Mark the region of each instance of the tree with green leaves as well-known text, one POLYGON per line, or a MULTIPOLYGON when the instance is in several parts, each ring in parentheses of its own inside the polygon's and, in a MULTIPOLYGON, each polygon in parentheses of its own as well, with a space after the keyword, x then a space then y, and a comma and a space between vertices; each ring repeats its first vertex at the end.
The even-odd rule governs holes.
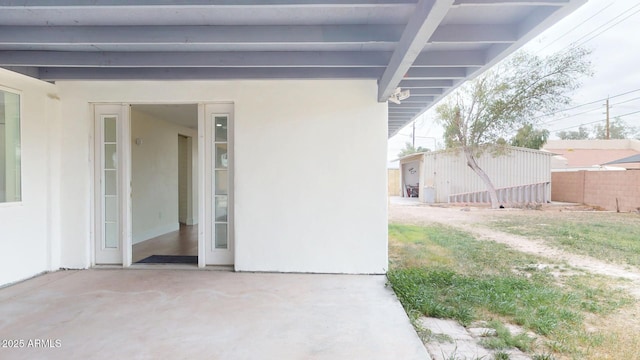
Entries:
MULTIPOLYGON (((628 124, 623 120, 617 117, 610 122, 609 127, 609 139, 625 139, 632 138, 638 135, 638 129, 635 127, 628 124)), ((606 139, 606 126, 603 124, 598 124, 593 127, 593 132, 596 139, 606 139)))
POLYGON ((562 140, 586 140, 590 138, 590 132, 586 127, 582 126, 581 126, 575 131, 561 131, 556 133, 557 136, 562 140))
POLYGON ((510 136, 525 124, 533 124, 537 114, 550 113, 570 103, 568 93, 579 86, 581 77, 590 73, 589 51, 582 48, 571 48, 563 52, 546 57, 541 57, 524 52, 519 52, 506 61, 472 81, 463 85, 436 108, 438 120, 444 125, 446 146, 459 148, 463 151, 469 167, 482 179, 489 193, 492 207, 496 208, 500 205, 495 188, 490 178, 478 164, 476 159, 482 152, 496 147, 496 140, 510 136))
POLYGON ((405 144, 405 148, 402 149, 400 153, 398 153, 398 157, 403 157, 414 153, 427 152, 431 151, 430 149, 419 146, 417 148, 410 142, 406 142, 405 144))
POLYGON ((528 148, 538 150, 544 146, 548 139, 550 134, 548 130, 544 129, 534 129, 533 124, 525 124, 518 130, 515 136, 511 139, 510 143, 512 146, 528 148))

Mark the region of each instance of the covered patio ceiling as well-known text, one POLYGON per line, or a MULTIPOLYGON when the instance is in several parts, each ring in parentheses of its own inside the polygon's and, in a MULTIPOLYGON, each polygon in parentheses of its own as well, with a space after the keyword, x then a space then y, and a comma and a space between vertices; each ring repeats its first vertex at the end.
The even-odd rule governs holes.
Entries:
POLYGON ((581 5, 587 0, 188 0, 181 1, 160 0, 12 0, 0 3, 0 66, 47 81, 68 80, 208 80, 231 79, 376 79, 378 83, 378 101, 386 102, 398 87, 410 90, 411 96, 399 104, 389 103, 388 132, 390 137, 466 80, 478 75, 581 5))

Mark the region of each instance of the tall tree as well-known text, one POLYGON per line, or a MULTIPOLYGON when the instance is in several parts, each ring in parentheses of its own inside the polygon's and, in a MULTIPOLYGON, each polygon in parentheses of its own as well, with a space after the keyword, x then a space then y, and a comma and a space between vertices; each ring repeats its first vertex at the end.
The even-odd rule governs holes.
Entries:
POLYGON ((581 126, 575 131, 561 131, 556 133, 557 136, 562 140, 585 140, 590 138, 590 132, 586 127, 582 126, 581 126))
MULTIPOLYGON (((617 117, 610 122, 609 131, 609 139, 623 139, 632 138, 637 135, 638 129, 635 127, 628 124, 623 120, 617 117)), ((606 126, 602 124, 598 124, 593 127, 593 131, 596 139, 606 139, 606 126)))
POLYGON ((398 157, 402 157, 410 154, 422 152, 427 152, 431 151, 430 149, 419 146, 417 148, 413 146, 411 142, 406 142, 405 144, 405 148, 402 149, 400 153, 398 153, 398 157))
POLYGON ((573 48, 544 58, 523 52, 517 53, 509 60, 474 80, 463 85, 436 108, 438 118, 445 128, 446 143, 447 147, 460 147, 464 153, 468 165, 484 182, 489 193, 492 207, 499 207, 499 202, 495 188, 490 178, 477 163, 477 158, 482 152, 495 145, 496 140, 512 134, 524 124, 529 123, 534 119, 536 114, 552 112, 570 103, 568 92, 577 88, 581 77, 590 73, 589 52, 582 48, 573 48))
POLYGON ((534 129, 533 124, 524 124, 518 131, 515 136, 511 139, 510 144, 513 146, 534 149, 538 150, 544 146, 548 139, 550 134, 548 130, 544 129, 534 129))

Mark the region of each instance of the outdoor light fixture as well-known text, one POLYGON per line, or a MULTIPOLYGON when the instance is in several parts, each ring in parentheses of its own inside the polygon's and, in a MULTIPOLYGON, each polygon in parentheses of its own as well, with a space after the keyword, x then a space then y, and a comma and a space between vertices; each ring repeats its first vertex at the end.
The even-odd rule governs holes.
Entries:
POLYGON ((396 104, 401 104, 401 101, 406 99, 410 97, 410 90, 406 90, 402 91, 403 90, 399 87, 397 88, 396 88, 393 94, 389 97, 388 101, 390 101, 396 104))

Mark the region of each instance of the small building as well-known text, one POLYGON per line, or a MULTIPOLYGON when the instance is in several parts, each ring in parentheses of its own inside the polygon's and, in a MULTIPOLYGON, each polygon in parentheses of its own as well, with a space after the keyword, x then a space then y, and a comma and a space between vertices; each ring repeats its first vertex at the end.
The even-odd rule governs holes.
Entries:
MULTIPOLYGON (((476 173, 468 166, 463 151, 454 149, 423 153, 412 154, 399 159, 401 171, 401 184, 403 196, 417 196, 422 202, 431 203, 470 202, 489 202, 488 196, 485 185, 476 173)), ((545 202, 549 200, 551 195, 551 158, 553 154, 549 152, 509 146, 503 151, 497 154, 486 152, 479 156, 477 160, 479 165, 488 175, 499 192, 501 203, 518 203, 545 202)))

